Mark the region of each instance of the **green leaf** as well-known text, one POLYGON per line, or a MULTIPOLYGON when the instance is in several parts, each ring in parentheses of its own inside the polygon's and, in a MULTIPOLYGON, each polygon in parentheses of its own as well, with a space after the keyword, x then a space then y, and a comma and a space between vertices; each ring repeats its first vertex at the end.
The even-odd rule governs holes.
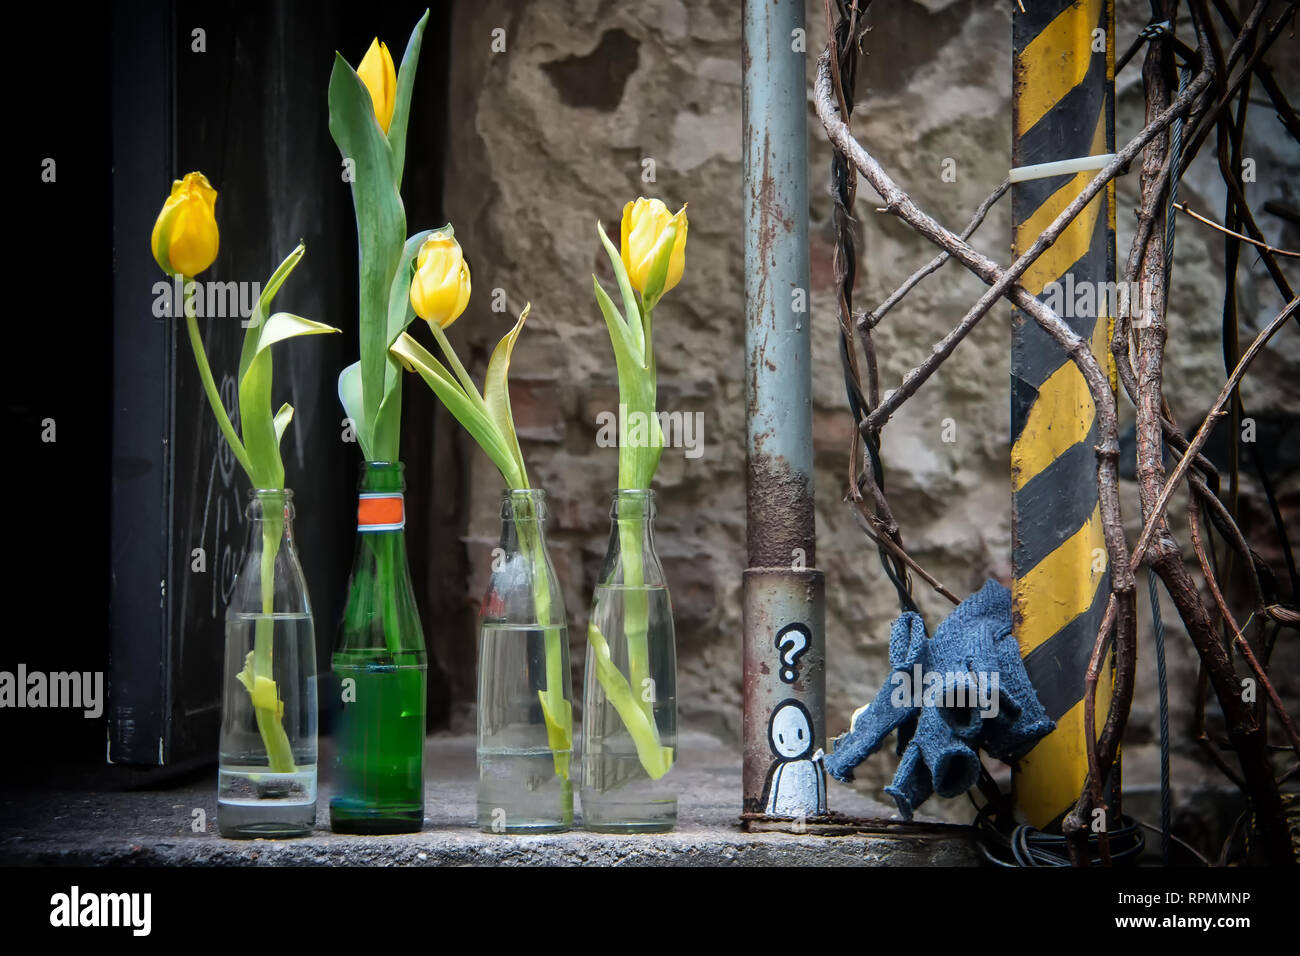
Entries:
MULTIPOLYGON (((393 461, 400 461, 400 424, 402 401, 402 393, 399 386, 385 392, 370 431, 372 447, 384 450, 374 452, 381 457, 376 460, 393 461)), ((387 374, 398 374, 391 368, 387 374)))
POLYGON ((477 387, 472 378, 464 367, 441 326, 436 323, 429 323, 429 327, 445 357, 451 365, 452 369, 465 392, 472 397, 479 397, 480 404, 482 400, 477 387))
POLYGON ((403 333, 393 345, 391 352, 421 376, 448 410, 467 431, 498 468, 510 489, 524 487, 513 456, 505 439, 485 412, 469 398, 447 369, 409 334, 403 333))
MULTIPOLYGON (((416 317, 410 302, 409 293, 413 275, 413 261, 426 238, 440 230, 424 230, 406 240, 398 267, 389 291, 387 321, 387 343, 389 348, 416 317)), ((371 430, 372 443, 379 449, 388 449, 393 461, 399 456, 401 409, 402 405, 401 372, 390 355, 386 366, 382 396, 371 430)))
MULTIPOLYGON (((427 323, 451 369, 455 376, 458 386, 483 417, 492 420, 484 400, 476 384, 465 368, 442 328, 436 323, 427 323)), ((523 487, 517 484, 513 487, 523 487)))
POLYGON ((238 389, 242 437, 252 468, 251 478, 257 488, 282 488, 284 479, 283 466, 279 451, 279 433, 271 409, 272 364, 270 348, 273 344, 302 335, 339 332, 335 328, 287 313, 275 313, 261 325, 254 353, 240 380, 238 389))
POLYGON ((296 248, 282 261, 263 288, 249 321, 242 346, 237 380, 241 382, 257 349, 262 324, 270 312, 271 303, 283 284, 305 254, 305 246, 301 241, 296 248))
POLYGON ((398 71, 393 114, 389 123, 388 140, 391 147, 394 185, 400 190, 404 167, 405 152, 411 96, 421 49, 424 30, 430 15, 427 9, 413 30, 398 71))
POLYGON ((652 779, 659 779, 670 769, 673 761, 673 749, 662 745, 656 726, 639 704, 627 680, 612 659, 608 644, 595 623, 589 622, 588 641, 597 678, 605 692, 607 700, 615 709, 634 742, 640 762, 652 779))
MULTIPOLYGON (((353 160, 355 177, 351 185, 358 230, 360 254, 360 296, 359 300, 360 362, 363 407, 361 417, 354 419, 372 435, 383 397, 388 364, 388 307, 391 288, 401 260, 406 226, 404 209, 393 174, 392 153, 389 141, 374 118, 372 102, 363 82, 342 56, 336 53, 329 86, 329 129, 344 158, 353 160)), ((399 449, 375 443, 370 453, 395 461, 399 449)))
POLYGON ((598 233, 610 260, 621 294, 627 323, 632 333, 632 338, 641 356, 641 364, 645 366, 646 346, 640 310, 624 264, 618 250, 609 238, 598 220, 598 233))
POLYGON ((593 275, 593 283, 598 304, 604 317, 614 349, 618 373, 620 401, 625 407, 629 417, 635 412, 647 417, 650 434, 650 441, 643 445, 619 445, 619 488, 648 488, 662 453, 662 433, 655 415, 655 394, 650 372, 641 364, 635 352, 630 330, 620 318, 612 301, 593 275))
POLYGON ((539 689, 537 693, 543 713, 549 746, 553 753, 553 761, 557 771, 565 780, 569 779, 569 762, 572 743, 572 704, 561 696, 552 700, 545 689, 539 689))
POLYGON ((652 310, 662 296, 667 277, 678 226, 677 220, 673 220, 662 232, 656 245, 653 262, 642 293, 642 302, 645 310, 652 310))
POLYGON ((360 365, 358 361, 345 368, 338 378, 338 395, 347 417, 351 421, 364 457, 368 461, 375 460, 370 452, 372 447, 369 430, 363 416, 362 386, 360 365))
POLYGON ((283 436, 287 428, 293 417, 294 409, 290 404, 284 403, 274 417, 274 426, 278 443, 282 442, 283 436))
POLYGON ((259 352, 254 357, 239 384, 240 425, 242 437, 251 465, 250 477, 256 489, 283 488, 284 474, 270 405, 272 364, 269 352, 259 352))
POLYGON ((654 399, 652 397, 648 403, 650 410, 651 444, 646 448, 642 449, 642 453, 636 463, 637 471, 635 488, 649 488, 652 482, 662 455, 663 445, 663 434, 656 412, 654 399))
POLYGON ((622 318, 612 301, 593 274, 593 283, 598 304, 606 323, 614 350, 621 386, 625 379, 630 382, 645 377, 645 372, 636 342, 628 325, 622 318))
POLYGON ((489 416, 505 440, 518 466, 518 471, 524 482, 513 487, 520 488, 527 487, 527 474, 513 421, 509 392, 508 375, 512 351, 532 306, 527 303, 514 327, 501 339, 490 358, 485 376, 483 396, 489 416))
POLYGON ((249 651, 245 657, 244 665, 240 672, 235 675, 235 679, 241 683, 251 695, 254 689, 255 674, 253 668, 254 651, 249 651))
POLYGON ((257 343, 257 351, 260 352, 279 342, 302 335, 338 333, 340 329, 286 312, 279 312, 271 316, 266 322, 257 343))

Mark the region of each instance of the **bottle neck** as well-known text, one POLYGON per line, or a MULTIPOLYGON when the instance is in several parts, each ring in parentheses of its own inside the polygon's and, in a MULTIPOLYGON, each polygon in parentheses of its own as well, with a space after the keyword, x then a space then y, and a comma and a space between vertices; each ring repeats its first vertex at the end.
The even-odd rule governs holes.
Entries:
POLYGON ((365 462, 360 467, 358 508, 357 519, 358 532, 365 534, 403 534, 405 526, 405 509, 404 492, 405 488, 404 465, 399 462, 365 462))
POLYGON ((405 542, 404 466, 399 462, 368 462, 363 463, 359 470, 358 531, 347 603, 335 660, 343 659, 351 662, 380 660, 400 664, 425 664, 424 638, 410 573, 405 542))
POLYGON ((610 538, 600 580, 612 583, 620 583, 630 586, 662 586, 662 569, 655 550, 653 531, 653 519, 655 514, 654 491, 641 489, 633 490, 623 489, 613 493, 610 512, 611 520, 610 538))
POLYGON ((612 526, 612 534, 617 535, 620 529, 640 529, 647 537, 651 534, 653 519, 656 513, 654 492, 650 490, 632 490, 622 489, 613 493, 610 514, 612 526))
POLYGON ((259 546, 268 537, 292 539, 292 524, 295 514, 292 491, 287 489, 255 489, 248 492, 248 501, 245 508, 245 517, 249 531, 249 541, 259 546))
POLYGON ((247 530, 244 551, 227 610, 227 614, 309 613, 309 602, 294 544, 293 529, 294 508, 292 491, 285 489, 256 489, 249 491, 245 511, 247 530))
POLYGON ((507 490, 503 493, 500 514, 502 524, 500 542, 500 547, 508 553, 520 550, 523 546, 531 546, 538 542, 544 541, 547 512, 545 492, 539 489, 507 490))

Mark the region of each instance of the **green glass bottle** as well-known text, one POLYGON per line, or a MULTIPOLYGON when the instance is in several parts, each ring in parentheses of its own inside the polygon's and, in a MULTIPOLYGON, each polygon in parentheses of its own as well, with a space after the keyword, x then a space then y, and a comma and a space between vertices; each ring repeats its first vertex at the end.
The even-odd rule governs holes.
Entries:
POLYGON ((399 462, 365 462, 361 467, 357 544, 341 634, 331 662, 342 707, 335 735, 334 794, 330 802, 332 830, 342 833, 394 833, 419 831, 423 821, 423 757, 426 711, 427 654, 408 569, 404 532, 404 466, 399 462))

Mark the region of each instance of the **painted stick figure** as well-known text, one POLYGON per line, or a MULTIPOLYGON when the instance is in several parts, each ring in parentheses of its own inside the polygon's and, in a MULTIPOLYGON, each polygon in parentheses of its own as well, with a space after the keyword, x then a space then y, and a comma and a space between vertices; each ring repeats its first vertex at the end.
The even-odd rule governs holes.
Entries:
POLYGON ((826 813, 826 787, 822 759, 824 755, 820 747, 813 753, 814 741, 811 716, 805 706, 797 700, 787 699, 777 705, 769 719, 769 745, 776 759, 769 771, 764 810, 768 815, 780 817, 799 817, 826 813))

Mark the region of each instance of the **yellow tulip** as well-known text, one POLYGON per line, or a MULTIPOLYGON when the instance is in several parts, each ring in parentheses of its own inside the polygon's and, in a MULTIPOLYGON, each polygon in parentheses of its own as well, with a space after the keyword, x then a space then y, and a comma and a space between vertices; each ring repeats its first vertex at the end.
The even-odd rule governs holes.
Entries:
POLYGON ((372 99, 375 115, 383 131, 387 134, 394 110, 397 84, 394 62, 386 45, 375 38, 357 69, 358 75, 366 87, 372 99))
POLYGON ((208 268, 218 255, 219 234, 214 211, 217 192, 201 172, 191 172, 173 183, 172 189, 159 214, 152 232, 151 244, 155 259, 164 271, 192 277, 208 268), (164 231, 167 235, 167 248, 161 248, 164 231))
POLYGON ((632 285, 638 292, 644 292, 661 241, 670 223, 677 222, 677 230, 662 293, 666 293, 678 284, 684 271, 687 221, 685 204, 674 216, 661 200, 642 198, 627 203, 624 208, 621 226, 621 256, 632 285))
POLYGON ((458 242, 451 236, 434 235, 425 240, 417 254, 416 271, 410 287, 410 301, 417 316, 446 329, 465 311, 471 294, 471 276, 458 242))

